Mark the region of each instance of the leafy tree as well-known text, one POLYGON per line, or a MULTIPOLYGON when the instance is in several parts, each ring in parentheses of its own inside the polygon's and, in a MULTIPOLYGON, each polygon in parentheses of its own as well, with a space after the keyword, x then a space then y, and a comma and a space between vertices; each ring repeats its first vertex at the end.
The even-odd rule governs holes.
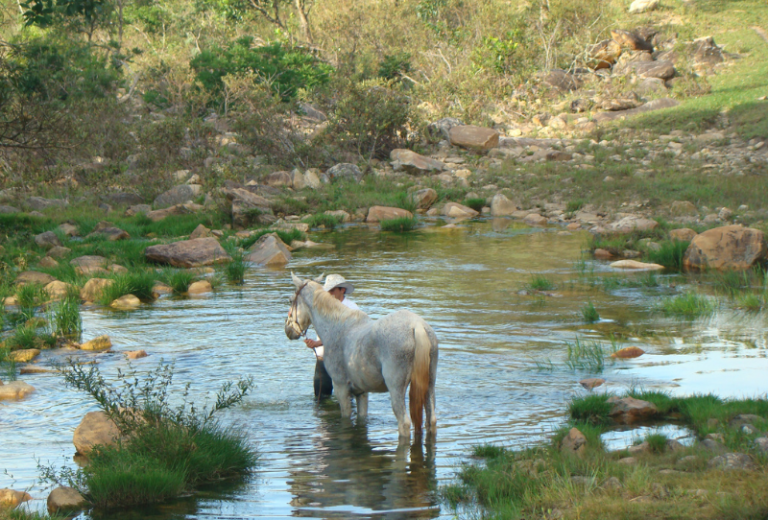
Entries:
POLYGON ((310 21, 311 11, 314 5, 314 0, 249 0, 251 7, 258 12, 271 23, 277 26, 286 32, 289 32, 285 22, 285 15, 282 8, 287 8, 292 11, 298 21, 302 39, 305 43, 312 44, 313 39, 310 21))
MULTIPOLYGON (((109 0, 27 0, 20 3, 25 25, 46 28, 61 24, 72 30, 85 33, 90 43, 96 29, 108 20, 115 7, 109 0)), ((122 32, 122 0, 118 4, 120 15, 120 32, 122 32)))

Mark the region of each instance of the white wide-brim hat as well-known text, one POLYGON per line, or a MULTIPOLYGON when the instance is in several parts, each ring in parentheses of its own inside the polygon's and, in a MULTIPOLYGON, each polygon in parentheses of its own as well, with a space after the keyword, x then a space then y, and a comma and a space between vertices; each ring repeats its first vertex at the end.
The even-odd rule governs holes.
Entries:
POLYGON ((352 294, 354 290, 354 287, 351 283, 347 282, 343 276, 336 274, 331 274, 326 277, 323 289, 327 292, 337 287, 342 287, 346 289, 346 295, 352 294))

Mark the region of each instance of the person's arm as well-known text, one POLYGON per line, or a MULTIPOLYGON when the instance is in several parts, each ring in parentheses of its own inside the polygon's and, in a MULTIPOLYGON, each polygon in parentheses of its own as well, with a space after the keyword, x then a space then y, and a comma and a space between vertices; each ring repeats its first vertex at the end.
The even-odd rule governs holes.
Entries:
POLYGON ((313 349, 318 347, 322 347, 323 345, 322 341, 318 339, 319 340, 315 340, 308 338, 304 340, 304 341, 307 347, 313 349))

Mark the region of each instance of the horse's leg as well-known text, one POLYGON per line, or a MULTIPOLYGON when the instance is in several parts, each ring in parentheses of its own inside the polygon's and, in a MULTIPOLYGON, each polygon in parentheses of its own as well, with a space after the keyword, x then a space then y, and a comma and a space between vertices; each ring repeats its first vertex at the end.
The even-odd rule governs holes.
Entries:
POLYGON ((368 393, 363 393, 356 396, 357 408, 357 416, 358 420, 363 420, 367 419, 368 409, 368 393))
POLYGON ((351 396, 347 385, 340 384, 338 385, 334 385, 339 403, 342 417, 345 418, 350 418, 352 409, 351 402, 351 396))
POLYGON ((386 385, 389 390, 391 405, 398 422, 398 429, 400 442, 408 442, 410 438, 411 421, 409 415, 406 411, 405 400, 406 391, 410 378, 410 374, 408 370, 392 368, 389 363, 385 363, 382 369, 386 385))

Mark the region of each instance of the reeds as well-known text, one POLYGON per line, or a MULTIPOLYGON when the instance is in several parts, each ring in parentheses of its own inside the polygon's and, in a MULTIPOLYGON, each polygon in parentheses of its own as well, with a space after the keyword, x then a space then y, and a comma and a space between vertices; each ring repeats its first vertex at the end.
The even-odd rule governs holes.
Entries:
POLYGON ((403 233, 413 230, 417 224, 417 219, 414 217, 401 217, 399 218, 384 220, 380 221, 380 226, 382 231, 387 231, 403 233))

